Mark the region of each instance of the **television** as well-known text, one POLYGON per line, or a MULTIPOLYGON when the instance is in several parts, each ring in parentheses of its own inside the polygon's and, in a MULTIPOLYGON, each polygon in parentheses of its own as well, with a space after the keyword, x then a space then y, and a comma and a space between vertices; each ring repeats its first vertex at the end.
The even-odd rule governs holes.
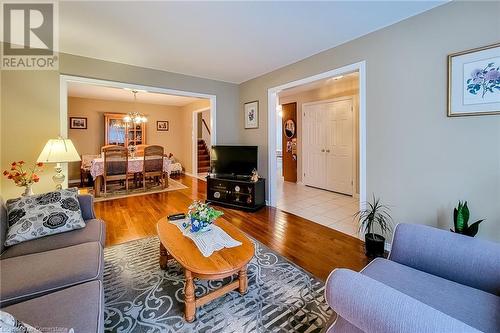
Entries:
POLYGON ((258 153, 258 146, 239 146, 217 145, 211 147, 211 173, 215 174, 218 176, 248 176, 252 174, 253 169, 257 169, 258 153))

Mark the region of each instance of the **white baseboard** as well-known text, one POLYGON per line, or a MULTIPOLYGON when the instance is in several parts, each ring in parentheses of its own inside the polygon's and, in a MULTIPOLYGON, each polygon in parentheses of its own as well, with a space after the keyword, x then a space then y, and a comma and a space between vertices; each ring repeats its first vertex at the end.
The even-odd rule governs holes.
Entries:
POLYGON ((197 175, 191 174, 193 173, 183 172, 184 174, 192 177, 195 178, 199 179, 206 182, 206 179, 203 177, 197 175))

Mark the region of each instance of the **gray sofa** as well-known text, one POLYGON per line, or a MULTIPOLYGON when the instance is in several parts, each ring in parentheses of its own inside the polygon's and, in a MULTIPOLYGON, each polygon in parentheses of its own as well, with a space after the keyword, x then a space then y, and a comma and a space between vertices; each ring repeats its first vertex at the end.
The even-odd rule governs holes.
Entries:
POLYGON ((500 244, 457 234, 447 231, 421 225, 399 224, 395 230, 391 252, 388 259, 379 258, 374 260, 359 273, 345 269, 336 269, 330 275, 327 282, 325 295, 328 303, 337 314, 327 333, 340 332, 358 333, 362 332, 379 333, 421 333, 500 332, 500 244))
POLYGON ((96 219, 93 208, 93 197, 89 195, 79 195, 78 198, 86 227, 81 229, 36 239, 5 248, 4 244, 7 227, 7 217, 5 205, 0 197, 0 304, 1 310, 8 312, 18 319, 33 326, 48 328, 52 327, 73 328, 77 333, 103 332, 104 328, 103 316, 104 312, 103 287, 102 283, 103 269, 103 250, 105 242, 105 225, 103 221, 96 219))

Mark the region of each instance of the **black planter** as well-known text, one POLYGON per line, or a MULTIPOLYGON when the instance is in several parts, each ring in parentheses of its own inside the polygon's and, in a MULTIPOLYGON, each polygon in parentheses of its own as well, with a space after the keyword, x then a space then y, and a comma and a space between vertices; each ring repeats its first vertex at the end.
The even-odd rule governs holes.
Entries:
POLYGON ((378 234, 367 233, 366 235, 365 233, 365 252, 368 257, 383 257, 384 253, 385 242, 385 238, 382 236, 378 234))

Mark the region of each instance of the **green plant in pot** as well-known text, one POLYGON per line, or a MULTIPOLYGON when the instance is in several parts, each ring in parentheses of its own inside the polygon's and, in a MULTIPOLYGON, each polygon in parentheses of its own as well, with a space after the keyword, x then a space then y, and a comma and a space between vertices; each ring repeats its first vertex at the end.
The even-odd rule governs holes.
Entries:
POLYGON ((460 200, 458 206, 454 210, 454 230, 450 229, 450 231, 462 234, 473 237, 477 234, 479 228, 479 224, 485 220, 482 219, 477 221, 470 225, 468 224, 470 213, 467 204, 466 200, 463 204, 460 200))
POLYGON ((392 231, 393 221, 389 213, 389 209, 387 206, 380 203, 380 199, 373 196, 372 202, 365 202, 365 208, 360 210, 354 215, 359 221, 359 231, 365 231, 365 247, 366 255, 370 257, 378 257, 384 255, 385 241, 385 237, 374 232, 378 228, 382 234, 386 234, 392 231))

